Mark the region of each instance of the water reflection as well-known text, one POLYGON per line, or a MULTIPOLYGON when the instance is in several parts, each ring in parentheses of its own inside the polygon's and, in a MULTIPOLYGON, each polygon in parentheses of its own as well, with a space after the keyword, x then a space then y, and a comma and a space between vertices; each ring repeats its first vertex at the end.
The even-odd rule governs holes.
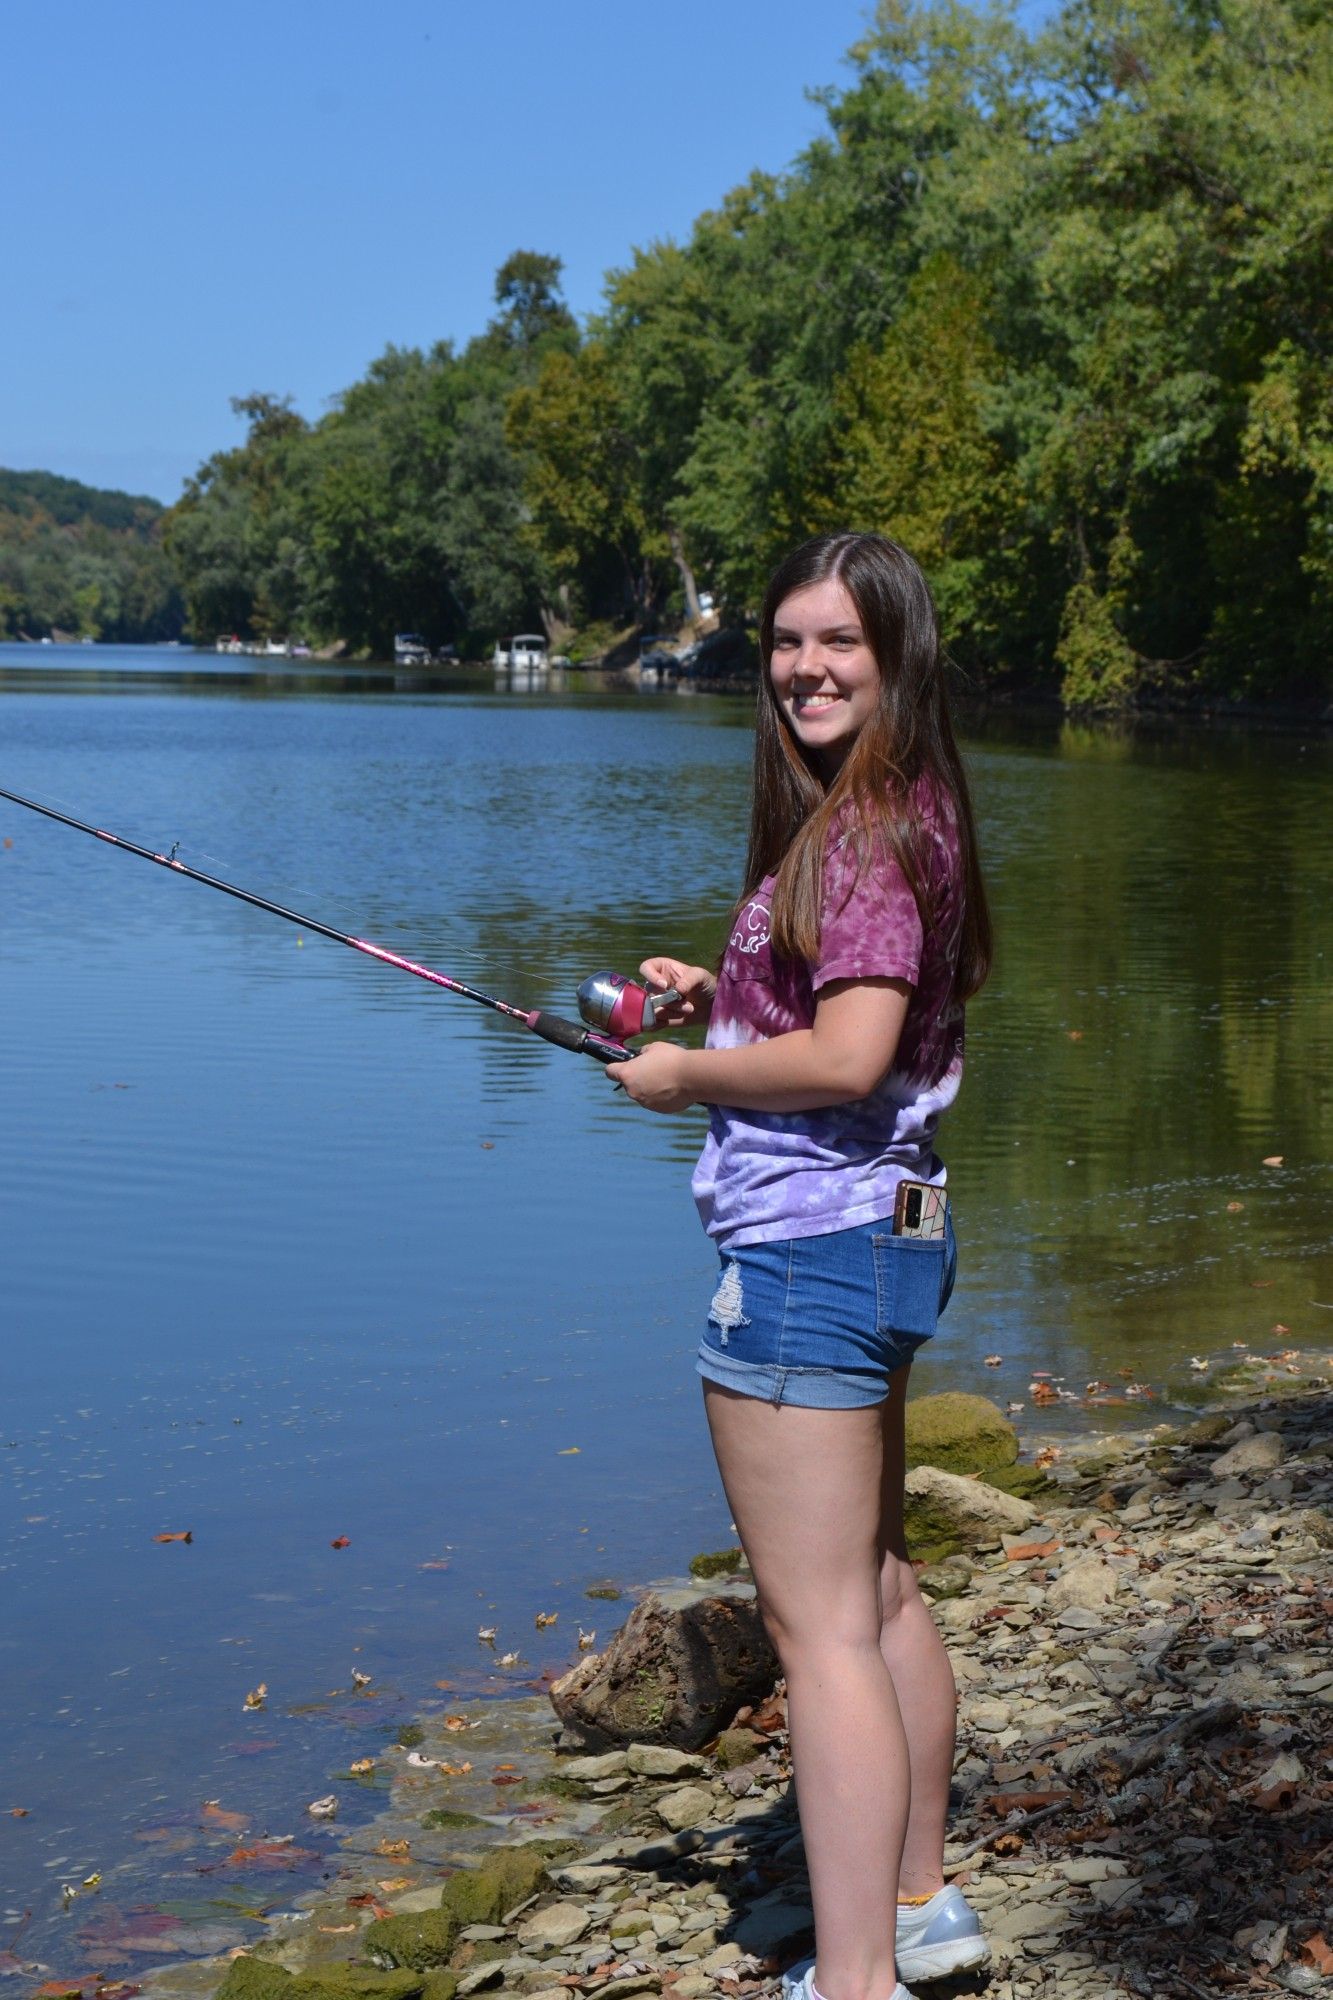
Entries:
MULTIPOLYGON (((277 1823, 348 1760, 291 1709, 343 1676, 354 1644, 413 1699, 475 1651, 476 1610, 530 1634, 534 1609, 563 1607, 572 1630, 592 1576, 661 1574, 729 1533, 690 1369, 711 1263, 686 1193, 702 1119, 654 1120, 623 1102, 601 1073, 479 1008, 4 806, 0 914, 7 1033, 0 1041, 0 1189, 10 1341, 0 1558, 7 1566, 10 1792, 35 1807, 14 1893, 45 1911, 55 1852, 119 1871, 117 1893, 154 1893, 132 1826, 144 1770, 182 1799, 236 1794, 277 1823), (234 1761, 244 1675, 277 1688, 271 1772, 234 1761), (87 1630, 115 1635, 117 1680, 86 1645, 87 1630), (153 1531, 195 1526, 190 1551, 154 1549, 153 1531), (328 1539, 342 1531, 353 1543, 331 1573, 328 1539)), ((1082 1385, 1126 1367, 1161 1391, 1189 1381, 1189 1355, 1328 1337, 1330 1084, 1328 747, 1323 741, 975 717, 967 730, 1001 942, 994 980, 970 1012, 968 1076, 945 1137, 964 1251, 959 1291, 919 1376, 1025 1402, 1033 1367, 1082 1385)), ((749 745, 746 701, 506 689, 449 672, 396 689, 393 670, 196 665, 160 653, 33 669, 0 650, 3 782, 187 860, 520 1002, 572 1013, 579 979, 662 949, 713 959, 742 864, 749 745)))

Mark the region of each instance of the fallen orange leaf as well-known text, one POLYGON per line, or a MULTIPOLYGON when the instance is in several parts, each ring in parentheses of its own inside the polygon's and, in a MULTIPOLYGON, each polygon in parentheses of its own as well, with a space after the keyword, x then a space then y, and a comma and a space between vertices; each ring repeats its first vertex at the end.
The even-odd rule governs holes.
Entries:
POLYGON ((1056 1552, 1062 1545, 1057 1539, 1043 1542, 1030 1542, 1011 1547, 1006 1550, 1007 1559, 1011 1561, 1027 1560, 1033 1558, 1044 1558, 1056 1552))
POLYGON ((344 1535, 333 1539, 330 1544, 331 1548, 336 1550, 340 1550, 350 1546, 350 1538, 344 1535))
POLYGON ((1317 1932, 1303 1942, 1300 1948, 1300 1957, 1303 1962, 1313 1966, 1322 1975, 1327 1976, 1333 1973, 1333 1948, 1328 1943, 1322 1932, 1317 1932))
POLYGON ((444 1719, 445 1727, 452 1731, 458 1731, 468 1727, 467 1717, 456 1714, 449 1714, 444 1719))
POLYGON ((186 1543, 192 1543, 193 1538, 192 1531, 172 1531, 154 1534, 153 1539, 155 1543, 162 1544, 179 1542, 186 1543))
POLYGON ((248 1815, 238 1811, 224 1809, 217 1800, 205 1800, 201 1807, 201 1817, 210 1825, 232 1831, 240 1832, 249 1824, 248 1815))

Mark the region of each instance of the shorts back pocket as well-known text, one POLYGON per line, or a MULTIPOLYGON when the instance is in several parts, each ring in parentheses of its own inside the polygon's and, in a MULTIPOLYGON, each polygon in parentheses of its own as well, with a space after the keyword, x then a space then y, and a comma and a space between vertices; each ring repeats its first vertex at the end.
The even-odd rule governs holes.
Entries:
POLYGON ((877 1311, 877 1330, 881 1335, 904 1334, 920 1340, 933 1336, 945 1298, 946 1246, 944 1239, 925 1240, 887 1234, 871 1236, 871 1246, 875 1272, 877 1311))

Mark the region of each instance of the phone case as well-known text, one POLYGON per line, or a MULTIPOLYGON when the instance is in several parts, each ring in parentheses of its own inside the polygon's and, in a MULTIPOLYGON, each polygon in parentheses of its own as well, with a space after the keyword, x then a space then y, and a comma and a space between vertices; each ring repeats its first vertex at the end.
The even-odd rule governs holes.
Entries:
POLYGON ((946 1192, 943 1188, 913 1181, 899 1183, 895 1199, 893 1233, 923 1240, 936 1240, 945 1237, 948 1204, 946 1192))

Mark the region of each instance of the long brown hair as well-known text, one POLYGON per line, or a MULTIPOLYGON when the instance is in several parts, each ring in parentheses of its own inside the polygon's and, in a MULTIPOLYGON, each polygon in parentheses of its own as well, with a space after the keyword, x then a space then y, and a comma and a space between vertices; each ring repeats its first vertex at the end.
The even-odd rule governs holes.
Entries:
POLYGON ((962 870, 961 921, 954 996, 963 1001, 980 989, 991 966, 992 935, 969 791, 952 724, 935 605, 920 567, 902 547, 880 535, 845 531, 818 536, 795 549, 779 564, 768 585, 760 622, 761 673, 757 714, 752 807, 743 903, 770 873, 777 873, 770 918, 773 947, 780 955, 814 960, 818 952, 825 863, 832 830, 850 822, 860 868, 871 865, 875 849, 887 850, 903 869, 927 931, 940 920, 929 893, 919 780, 936 794, 938 809, 955 821, 962 870), (834 578, 848 592, 879 668, 879 701, 827 789, 787 723, 773 690, 769 669, 777 610, 791 594, 834 578))

